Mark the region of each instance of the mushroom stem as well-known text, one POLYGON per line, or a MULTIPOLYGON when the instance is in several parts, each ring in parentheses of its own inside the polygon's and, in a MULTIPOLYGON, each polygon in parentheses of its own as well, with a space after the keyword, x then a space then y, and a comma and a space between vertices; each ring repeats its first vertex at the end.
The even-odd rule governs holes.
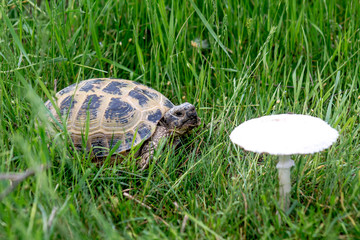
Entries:
POLYGON ((291 186, 290 175, 290 168, 295 165, 293 160, 290 157, 290 155, 281 155, 279 156, 278 157, 278 161, 279 160, 276 166, 278 170, 279 176, 279 203, 283 211, 287 211, 289 209, 290 197, 291 186))

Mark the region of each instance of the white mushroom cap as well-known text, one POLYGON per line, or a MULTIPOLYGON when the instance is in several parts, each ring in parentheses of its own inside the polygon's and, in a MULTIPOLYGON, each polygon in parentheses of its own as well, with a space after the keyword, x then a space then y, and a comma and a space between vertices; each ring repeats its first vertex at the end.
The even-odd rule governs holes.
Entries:
POLYGON ((267 153, 275 155, 308 154, 318 152, 331 146, 336 140, 339 133, 324 121, 319 118, 306 115, 290 114, 281 114, 279 115, 271 115, 249 120, 244 122, 233 130, 230 136, 231 141, 246 150, 259 153, 267 153))

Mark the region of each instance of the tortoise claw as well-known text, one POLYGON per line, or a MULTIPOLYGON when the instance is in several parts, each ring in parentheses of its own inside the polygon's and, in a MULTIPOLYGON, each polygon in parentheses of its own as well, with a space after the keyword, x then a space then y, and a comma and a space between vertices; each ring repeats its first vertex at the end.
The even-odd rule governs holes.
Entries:
POLYGON ((150 155, 149 153, 144 153, 141 157, 141 159, 139 163, 140 172, 141 171, 142 171, 146 169, 146 167, 147 169, 149 165, 150 155))

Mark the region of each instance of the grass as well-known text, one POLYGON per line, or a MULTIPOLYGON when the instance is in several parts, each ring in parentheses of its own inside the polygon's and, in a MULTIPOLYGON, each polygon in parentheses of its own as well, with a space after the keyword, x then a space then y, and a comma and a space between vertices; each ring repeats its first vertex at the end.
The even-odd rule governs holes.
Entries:
MULTIPOLYGON (((215 1, 99 1, 63 1, 0 1, 0 173, 20 173, 28 169, 36 170, 34 174, 18 184, 0 203, 0 239, 86 239, 90 238, 161 239, 360 239, 360 183, 359 144, 360 80, 359 76, 360 56, 360 1, 215 1), (46 133, 48 122, 43 102, 62 88, 81 80, 96 77, 115 77, 135 80, 157 89, 177 104, 187 101, 195 104, 203 124, 194 132, 183 139, 184 145, 175 151, 165 145, 157 151, 148 170, 141 172, 136 167, 134 158, 130 157, 120 164, 105 163, 99 166, 91 162, 86 152, 74 152, 67 134, 61 132, 50 137, 46 133), (288 112, 311 115, 322 118, 339 131, 340 137, 330 149, 310 156, 294 156, 296 165, 292 170, 293 187, 289 212, 281 213, 282 223, 277 218, 277 178, 274 157, 245 152, 233 145, 228 137, 232 129, 245 120, 261 116, 288 112), (207 41, 209 48, 192 47, 191 42, 197 39, 207 41), (49 168, 38 170, 41 165, 49 168)), ((0 180, 0 193, 12 185, 9 180, 0 180)))

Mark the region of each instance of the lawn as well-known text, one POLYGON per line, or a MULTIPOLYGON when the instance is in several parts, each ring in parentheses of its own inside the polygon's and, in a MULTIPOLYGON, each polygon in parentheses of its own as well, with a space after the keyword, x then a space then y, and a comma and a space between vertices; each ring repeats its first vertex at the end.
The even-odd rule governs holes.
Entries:
POLYGON ((40 0, 8 1, 2 0, 0 7, 0 239, 360 239, 360 143, 359 139, 360 125, 360 1, 260 1, 212 0, 200 1, 66 0, 50 1, 40 0), (52 132, 44 102, 62 88, 85 79, 100 77, 125 78, 148 85, 164 94, 176 105, 188 101, 194 104, 202 121, 202 125, 183 138, 181 146, 175 150, 168 144, 162 144, 156 151, 148 169, 142 172, 138 169, 134 155, 130 155, 121 162, 106 161, 96 165, 87 151, 74 151, 69 135, 63 131, 52 132), (292 178, 291 205, 287 212, 281 211, 278 202, 278 181, 275 156, 246 152, 233 144, 229 138, 231 131, 244 121, 262 116, 282 113, 305 114, 321 118, 339 131, 339 138, 329 149, 312 155, 294 155, 295 166, 291 171, 292 178))

